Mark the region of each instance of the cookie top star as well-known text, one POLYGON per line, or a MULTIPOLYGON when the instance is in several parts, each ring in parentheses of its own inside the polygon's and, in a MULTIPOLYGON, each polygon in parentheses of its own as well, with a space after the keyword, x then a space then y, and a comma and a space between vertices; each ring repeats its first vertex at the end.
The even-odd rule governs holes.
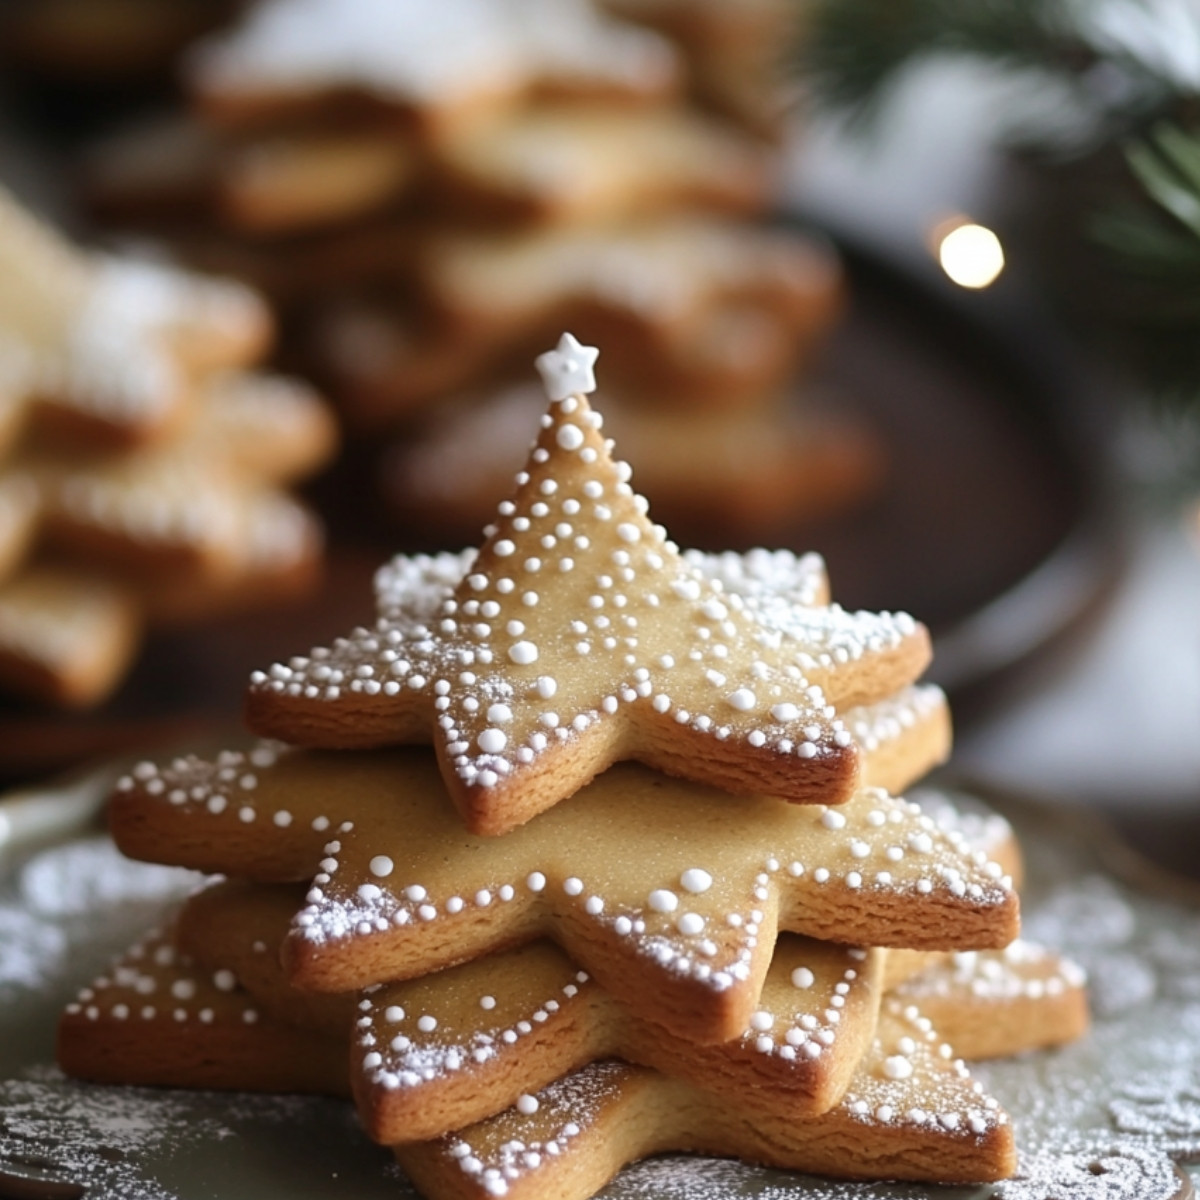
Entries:
POLYGON ((594 365, 600 352, 595 348, 581 345, 571 333, 564 332, 556 348, 539 356, 535 363, 542 377, 546 392, 551 400, 560 402, 572 395, 590 394, 595 390, 594 365))
MULTIPOLYGON (((478 554, 461 556, 463 575, 452 583, 447 558, 392 566, 388 603, 374 626, 253 675, 247 699, 247 722, 256 733, 318 748, 361 748, 433 740, 450 797, 473 832, 501 835, 573 793, 617 760, 632 759, 741 794, 773 794, 798 803, 843 804, 858 786, 857 749, 838 712, 889 697, 918 676, 930 657, 927 631, 906 614, 851 613, 820 600, 819 569, 790 555, 708 560, 684 555, 648 517, 646 501, 632 490, 628 465, 614 460, 599 415, 577 391, 552 402, 512 498, 503 502, 478 554)), ((588 372, 583 348, 567 343, 548 367, 554 387, 588 372)))

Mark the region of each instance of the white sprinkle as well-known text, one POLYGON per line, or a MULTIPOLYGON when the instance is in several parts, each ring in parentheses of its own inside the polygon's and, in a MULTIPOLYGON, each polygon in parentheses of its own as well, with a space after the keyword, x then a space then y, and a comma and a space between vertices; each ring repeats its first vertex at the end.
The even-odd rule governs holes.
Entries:
POLYGON ((518 641, 508 650, 508 655, 511 661, 519 665, 527 665, 537 660, 538 656, 538 647, 530 641, 518 641))
POLYGON ((700 868, 689 868, 683 872, 680 878, 681 886, 687 891, 694 894, 699 894, 705 892, 712 886, 713 878, 711 874, 700 868))
POLYGON ((556 433, 557 444, 563 449, 569 451, 577 451, 583 444, 585 439, 583 431, 575 424, 569 422, 561 424, 556 433))

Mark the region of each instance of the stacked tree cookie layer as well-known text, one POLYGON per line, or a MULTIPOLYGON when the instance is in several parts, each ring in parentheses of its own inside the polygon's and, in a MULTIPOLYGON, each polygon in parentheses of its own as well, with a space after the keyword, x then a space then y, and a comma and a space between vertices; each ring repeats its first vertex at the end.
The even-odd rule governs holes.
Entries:
POLYGON ((310 581, 320 558, 320 531, 315 521, 281 486, 319 466, 334 446, 333 420, 308 387, 246 369, 267 347, 272 323, 260 298, 239 284, 189 275, 146 262, 79 252, 0 193, 0 615, 0 690, 67 705, 86 705, 102 699, 124 675, 146 621, 197 619, 236 604, 284 597, 310 581))
POLYGON ((251 7, 237 27, 196 47, 185 73, 194 116, 122 140, 98 155, 97 183, 109 206, 144 221, 165 210, 176 244, 196 262, 244 274, 283 304, 315 368, 358 429, 404 433, 383 471, 396 507, 438 537, 470 536, 521 459, 529 411, 496 394, 566 324, 606 346, 607 410, 623 433, 652 503, 675 523, 750 540, 776 523, 856 498, 878 474, 878 448, 857 424, 794 402, 788 394, 841 311, 840 265, 825 247, 758 222, 772 195, 773 151, 729 113, 745 105, 728 96, 721 114, 695 99, 721 93, 716 80, 761 55, 787 23, 777 1, 730 7, 558 0, 271 0, 251 7), (449 495, 430 460, 466 459, 480 482, 449 495), (650 447, 670 444, 676 452, 665 460, 650 447))
POLYGON ((224 875, 77 999, 60 1026, 60 1061, 70 1073, 100 1081, 351 1093, 366 1124, 429 1197, 589 1197, 626 1161, 665 1149, 712 1153, 849 1178, 984 1181, 1013 1171, 1012 1128, 958 1055, 1006 1053, 1076 1037, 1087 1022, 1081 977, 1048 953, 1016 943, 1018 848, 1005 824, 930 813, 895 795, 946 755, 950 733, 944 696, 917 680, 929 657, 926 631, 907 615, 846 612, 830 601, 820 560, 783 553, 715 556, 682 553, 650 519, 587 400, 595 354, 568 337, 539 361, 552 399, 527 464, 477 552, 395 561, 379 575, 376 625, 254 676, 247 706, 251 727, 278 740, 206 760, 141 765, 119 784, 111 807, 114 836, 129 855, 224 875), (953 1050, 922 1004, 956 1030, 953 1050))

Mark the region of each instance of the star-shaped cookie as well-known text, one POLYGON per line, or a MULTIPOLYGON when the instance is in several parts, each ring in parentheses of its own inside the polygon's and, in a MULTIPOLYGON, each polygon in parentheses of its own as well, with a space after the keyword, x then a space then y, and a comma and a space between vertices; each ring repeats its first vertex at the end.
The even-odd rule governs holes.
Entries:
POLYGON ((295 113, 328 112, 350 97, 418 119, 425 133, 453 128, 464 120, 502 109, 540 92, 660 99, 680 83, 681 65, 669 42, 640 26, 613 19, 591 3, 574 0, 364 0, 272 0, 251 6, 235 27, 197 44, 186 59, 185 76, 196 101, 220 124, 238 125, 295 113))
POLYGON ((929 1182, 982 1182, 1006 1178, 1017 1166, 1014 1142, 1008 1116, 959 1061, 941 1057, 942 1039, 918 1010, 887 1002, 881 1012, 878 1032, 842 1102, 825 1114, 800 1121, 779 1112, 767 1090, 733 1110, 726 1095, 615 1061, 591 1065, 527 1097, 503 1114, 432 1142, 394 1147, 400 1164, 425 1196, 483 1200, 497 1196, 526 1200, 552 1195, 561 1200, 587 1200, 624 1166, 649 1155, 673 1150, 738 1158, 773 1166, 848 1179, 908 1179, 929 1182))
MULTIPOLYGON (((739 1157, 795 1169, 853 1178, 893 1177, 942 1182, 994 1180, 1012 1172, 1015 1158, 1009 1120, 917 1007, 886 997, 871 1041, 840 1103, 824 1114, 798 1119, 768 1088, 749 1089, 739 1098, 738 1119, 732 1119, 728 1094, 612 1060, 589 1065, 519 1099, 511 1109, 454 1134, 395 1147, 401 1164, 428 1197, 557 1196, 585 1200, 624 1164, 651 1153, 672 1149, 739 1157)), ((347 1037, 292 1025, 261 1009, 230 970, 203 970, 178 953, 169 935, 150 935, 70 1003, 59 1025, 58 1060, 67 1074, 99 1082, 343 1094, 347 1093, 347 1037)), ((961 1020, 971 1023, 970 997, 961 1020)))
MULTIPOLYGON (((251 677, 246 720, 259 734, 322 748, 363 748, 432 740, 448 792, 472 833, 503 834, 569 796, 614 762, 631 759, 738 794, 772 794, 797 803, 843 804, 858 788, 858 748, 838 713, 891 696, 918 676, 930 657, 926 630, 907 615, 852 613, 811 599, 814 571, 804 560, 764 558, 778 569, 709 569, 681 552, 647 516, 645 501, 630 487, 628 465, 617 462, 582 391, 552 402, 512 499, 503 502, 478 554, 462 556, 463 577, 434 584, 423 569, 393 570, 392 604, 373 626, 251 677)), ((581 347, 571 345, 546 359, 555 393, 591 380, 581 347)))
POLYGON ((188 406, 194 374, 246 364, 264 350, 271 334, 271 318, 261 299, 233 281, 204 278, 145 260, 83 253, 25 211, 0 188, 0 356, 3 360, 4 390, 16 396, 53 430, 86 435, 98 444, 133 445, 163 434, 188 406))
MULTIPOLYGON (((699 1047, 627 1012, 549 941, 538 941, 410 981, 367 989, 354 1012, 352 996, 303 993, 287 986, 277 955, 296 905, 295 889, 224 881, 192 897, 179 917, 177 945, 201 966, 232 971, 264 1010, 287 1022, 334 1032, 353 1028, 352 1085, 367 1132, 382 1144, 426 1139, 492 1115, 584 1064, 615 1056, 735 1097, 767 1086, 797 1117, 818 1114, 838 1103, 873 1035, 883 984, 886 951, 858 949, 785 934, 778 941, 757 1010, 738 1039, 699 1047)), ((905 970, 921 970, 921 955, 912 954, 905 970)))
POLYGON ((1002 867, 943 832, 918 806, 867 787, 841 808, 793 806, 769 797, 738 799, 626 763, 607 772, 576 796, 501 840, 467 835, 447 806, 431 754, 417 750, 343 754, 275 751, 262 746, 247 759, 232 753, 212 762, 185 759, 164 770, 144 763, 120 783, 111 808, 112 829, 122 850, 134 856, 265 881, 314 880, 284 951, 291 978, 297 986, 335 992, 428 973, 537 936, 550 936, 631 1010, 695 1042, 726 1041, 744 1031, 754 1011, 779 929, 848 944, 960 950, 1004 946, 1017 934, 1017 900, 1002 867), (625 852, 634 837, 640 853, 625 852))

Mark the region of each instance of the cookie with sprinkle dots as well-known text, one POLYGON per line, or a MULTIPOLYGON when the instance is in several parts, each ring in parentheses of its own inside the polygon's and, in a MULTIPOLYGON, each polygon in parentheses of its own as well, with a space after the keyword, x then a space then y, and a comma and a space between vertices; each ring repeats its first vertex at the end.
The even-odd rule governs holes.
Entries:
POLYGON ((758 1007, 740 1037, 710 1046, 696 1046, 643 1019, 632 1016, 553 943, 542 940, 411 981, 367 989, 354 1012, 349 996, 303 993, 286 985, 276 954, 254 950, 256 945, 278 950, 297 900, 295 889, 224 882, 190 899, 179 919, 178 944, 203 967, 232 970, 265 1010, 285 1021, 353 1031, 351 1081, 367 1131, 382 1144, 425 1139, 493 1115, 573 1069, 613 1056, 638 1063, 732 1096, 769 1086, 797 1117, 822 1113, 838 1102, 874 1033, 887 951, 858 949, 784 934, 777 944, 758 1007))
POLYGON ((54 434, 112 446, 136 445, 166 435, 189 406, 195 378, 210 371, 243 366, 263 353, 273 332, 271 318, 263 301, 249 289, 232 281, 205 278, 149 261, 82 252, 25 210, 0 188, 0 353, 4 360, 5 390, 23 399, 39 426, 54 434))
MULTIPOLYGON (((822 1115, 797 1118, 771 1089, 750 1089, 739 1101, 740 1120, 730 1120, 729 1095, 613 1060, 592 1064, 518 1098, 509 1110, 438 1139, 396 1146, 397 1159, 430 1200, 507 1196, 586 1200, 624 1165, 648 1154, 672 1150, 716 1154, 845 1178, 899 1178, 933 1182, 979 1182, 1011 1175, 1016 1160, 1008 1117, 916 1007, 887 998, 882 1005, 876 1031, 840 1103, 822 1115)), ((261 1011, 231 970, 205 971, 179 954, 168 937, 156 935, 144 940, 68 1005, 59 1025, 58 1057, 67 1074, 99 1082, 346 1094, 348 1037, 302 1029, 261 1011)))
POLYGON ((259 734, 319 748, 361 748, 432 740, 449 795, 472 832, 502 835, 566 798, 616 761, 631 759, 738 794, 772 794, 800 804, 842 804, 859 785, 858 747, 838 712, 889 697, 919 676, 930 654, 927 630, 906 614, 854 613, 808 600, 790 569, 745 591, 696 565, 654 524, 603 434, 601 416, 587 404, 597 352, 567 335, 538 361, 552 402, 512 498, 502 503, 478 553, 463 558, 465 574, 430 607, 428 589, 328 647, 253 674, 247 698, 247 723, 259 734))
POLYGON ((346 1075, 346 1033, 325 1033, 270 1019, 229 969, 203 970, 176 948, 172 929, 152 931, 127 951, 112 967, 81 990, 63 1012, 57 1031, 56 1060, 67 1075, 100 1083, 348 1095, 346 1075))
POLYGON ((178 920, 177 945, 202 969, 232 972, 265 1012, 287 1023, 336 1034, 352 1028, 351 1080, 361 1119, 374 1140, 386 1144, 426 1139, 486 1118, 589 1062, 616 1056, 737 1099, 742 1093, 768 1087, 796 1118, 821 1114, 840 1101, 874 1033, 882 992, 888 991, 932 1016, 941 1034, 966 1058, 992 1057, 1074 1040, 1087 1025, 1080 969, 1042 949, 1020 941, 1003 951, 955 955, 858 949, 784 934, 777 944, 757 1011, 740 1037, 712 1046, 695 1046, 629 1014, 550 942, 540 941, 411 981, 366 989, 359 997, 301 992, 287 986, 277 954, 298 898, 296 888, 220 881, 189 899, 178 920))
POLYGON ((728 1096, 616 1061, 593 1064, 525 1097, 505 1113, 435 1141, 395 1147, 396 1157, 422 1194, 442 1200, 482 1200, 503 1195, 514 1200, 552 1195, 559 1200, 587 1200, 625 1165, 649 1155, 671 1151, 717 1155, 838 1178, 913 1180, 934 1183, 977 1183, 1007 1178, 1017 1165, 1009 1118, 916 1008, 888 1002, 883 1007, 876 1036, 841 1103, 823 1115, 799 1120, 780 1110, 766 1089, 732 1113, 728 1096))
POLYGON ((840 808, 792 805, 770 797, 739 798, 627 763, 613 768, 565 802, 502 839, 466 834, 445 797, 431 753, 413 748, 350 755, 260 747, 246 756, 231 752, 214 761, 182 760, 163 769, 144 763, 119 782, 110 810, 117 843, 131 856, 264 881, 312 881, 283 949, 291 980, 300 987, 335 992, 426 974, 504 947, 548 935, 632 1011, 695 1042, 725 1041, 744 1032, 755 1010, 779 929, 847 944, 946 950, 1001 947, 1018 934, 1018 901, 1002 866, 943 830, 916 805, 869 786, 840 808))

